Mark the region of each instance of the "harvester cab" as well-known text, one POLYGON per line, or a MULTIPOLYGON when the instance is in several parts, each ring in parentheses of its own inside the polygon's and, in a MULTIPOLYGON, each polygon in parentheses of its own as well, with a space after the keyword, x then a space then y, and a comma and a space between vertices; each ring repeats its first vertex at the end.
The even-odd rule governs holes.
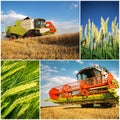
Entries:
POLYGON ((39 19, 34 19, 34 28, 35 28, 39 29, 41 34, 45 34, 43 33, 48 34, 48 32, 52 34, 54 34, 56 31, 56 29, 52 23, 53 22, 47 21, 47 23, 45 19, 37 18, 39 19))
POLYGON ((43 19, 37 18, 39 19, 34 19, 34 27, 37 28, 41 28, 45 26, 45 19, 43 19))
POLYGON ((78 72, 76 76, 77 76, 77 81, 70 83, 65 84, 65 85, 55 87, 50 90, 49 93, 50 98, 53 102, 61 104, 64 103, 80 103, 81 105, 88 104, 88 103, 91 104, 97 103, 101 104, 105 103, 106 104, 112 104, 118 102, 118 97, 117 93, 118 87, 118 83, 116 79, 114 77, 107 69, 103 67, 98 65, 93 65, 95 66, 88 67, 83 69, 78 72))
POLYGON ((97 81, 95 82, 99 81, 99 80, 95 80, 96 77, 99 76, 99 79, 101 79, 103 83, 104 81, 105 83, 105 79, 106 81, 109 73, 107 69, 103 67, 98 65, 94 65, 94 66, 86 68, 81 70, 76 74, 77 80, 84 80, 88 82, 88 83, 92 85, 94 80, 94 82, 97 81))
POLYGON ((107 71, 105 69, 98 65, 94 65, 93 67, 89 67, 81 70, 76 74, 78 75, 76 75, 78 80, 82 80, 96 76, 102 74, 102 71, 107 71))

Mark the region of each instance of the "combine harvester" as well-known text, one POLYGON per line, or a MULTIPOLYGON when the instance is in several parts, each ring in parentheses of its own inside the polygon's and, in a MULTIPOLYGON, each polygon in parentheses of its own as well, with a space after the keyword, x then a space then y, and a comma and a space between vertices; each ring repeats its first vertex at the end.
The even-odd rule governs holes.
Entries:
POLYGON ((10 40, 19 38, 32 37, 40 36, 45 35, 54 34, 56 31, 56 29, 52 23, 53 22, 47 21, 46 23, 45 19, 37 18, 39 19, 34 19, 27 17, 25 19, 21 20, 17 20, 15 25, 13 26, 7 26, 5 32, 6 32, 6 36, 9 37, 10 40))
POLYGON ((76 74, 78 80, 74 82, 70 83, 60 86, 55 87, 50 90, 49 93, 50 98, 48 100, 58 104, 67 104, 65 103, 79 104, 83 107, 92 107, 96 104, 98 104, 102 107, 112 107, 119 103, 118 90, 118 83, 117 81, 109 71, 105 68, 98 65, 94 65, 94 66, 83 69, 78 72, 77 75, 76 74))

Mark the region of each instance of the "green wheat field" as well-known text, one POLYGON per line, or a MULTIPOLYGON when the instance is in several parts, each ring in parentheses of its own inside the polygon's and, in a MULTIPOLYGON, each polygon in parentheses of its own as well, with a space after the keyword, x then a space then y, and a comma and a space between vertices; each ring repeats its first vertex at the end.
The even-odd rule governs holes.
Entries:
POLYGON ((2 61, 1 64, 1 115, 2 119, 39 119, 39 61, 2 61))

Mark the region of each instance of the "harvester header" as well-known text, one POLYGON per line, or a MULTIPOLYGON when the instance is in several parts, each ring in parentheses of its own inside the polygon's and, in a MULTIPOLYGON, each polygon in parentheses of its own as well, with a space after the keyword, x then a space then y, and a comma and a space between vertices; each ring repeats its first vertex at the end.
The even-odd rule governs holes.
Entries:
POLYGON ((80 103, 82 107, 83 106, 88 105, 86 106, 92 105, 93 107, 94 103, 98 103, 101 105, 107 105, 111 106, 114 104, 118 103, 118 97, 117 93, 118 87, 118 83, 116 79, 114 77, 107 69, 103 67, 98 65, 93 65, 95 66, 88 67, 83 69, 78 72, 76 76, 77 76, 77 81, 71 83, 67 83, 63 85, 55 87, 50 89, 49 93, 50 99, 52 102, 60 104, 67 103, 80 103))

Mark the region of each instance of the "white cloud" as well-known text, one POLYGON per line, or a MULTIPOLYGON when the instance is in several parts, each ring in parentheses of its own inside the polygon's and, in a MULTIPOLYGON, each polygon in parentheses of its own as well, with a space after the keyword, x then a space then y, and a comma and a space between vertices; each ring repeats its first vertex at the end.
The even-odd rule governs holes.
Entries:
POLYGON ((95 63, 89 62, 89 66, 93 66, 94 64, 95 63))
POLYGON ((57 67, 54 67, 54 69, 57 69, 57 67))
POLYGON ((51 74, 58 73, 57 68, 55 67, 49 67, 51 66, 41 64, 41 79, 47 81, 48 81, 51 76, 51 74))
POLYGON ((75 76, 78 72, 78 70, 75 70, 74 72, 73 70, 73 74, 75 74, 75 76))
POLYGON ((51 83, 52 83, 53 88, 55 86, 57 86, 62 85, 67 83, 74 82, 76 80, 70 77, 62 76, 54 76, 56 77, 52 77, 47 80, 51 83))
POLYGON ((77 60, 75 61, 81 64, 85 63, 84 62, 80 60, 77 60))
POLYGON ((40 87, 43 89, 50 88, 52 85, 52 83, 50 82, 40 87))
POLYGON ((51 21, 53 23, 57 30, 57 34, 71 33, 78 32, 79 32, 79 24, 78 20, 64 21, 52 20, 48 20, 46 21, 51 21))
POLYGON ((119 74, 118 76, 117 71, 112 70, 112 71, 109 72, 112 73, 112 74, 118 82, 119 80, 119 74))
POLYGON ((53 69, 49 69, 46 71, 51 72, 57 73, 58 71, 53 69))
POLYGON ((71 4, 71 8, 69 9, 73 9, 78 8, 79 3, 77 2, 75 2, 71 4))
POLYGON ((58 72, 55 67, 52 68, 49 66, 41 64, 41 68, 43 73, 57 73, 58 72))
POLYGON ((41 64, 42 71, 43 70, 51 68, 49 67, 51 66, 41 64))
POLYGON ((66 69, 64 68, 62 68, 61 71, 66 71, 66 69))
POLYGON ((5 14, 2 10, 1 15, 1 23, 2 27, 4 27, 5 29, 5 27, 10 25, 14 25, 16 20, 19 20, 25 18, 26 16, 22 14, 18 13, 16 13, 16 11, 11 10, 9 11, 6 13, 5 14))

